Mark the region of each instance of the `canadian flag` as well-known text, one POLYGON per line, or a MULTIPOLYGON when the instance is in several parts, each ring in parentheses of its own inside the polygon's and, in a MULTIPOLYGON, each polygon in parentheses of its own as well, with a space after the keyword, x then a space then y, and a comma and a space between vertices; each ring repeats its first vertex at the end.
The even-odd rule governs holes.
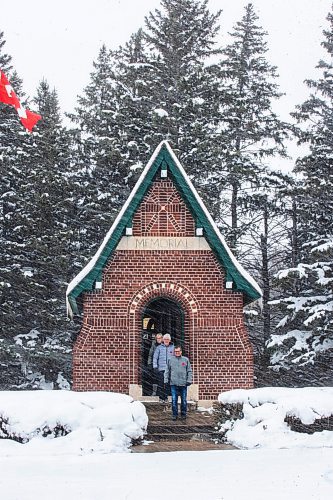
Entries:
POLYGON ((31 132, 36 123, 41 119, 40 115, 32 112, 22 106, 12 87, 7 78, 5 74, 0 69, 0 102, 10 105, 14 106, 19 116, 21 122, 25 128, 31 132))

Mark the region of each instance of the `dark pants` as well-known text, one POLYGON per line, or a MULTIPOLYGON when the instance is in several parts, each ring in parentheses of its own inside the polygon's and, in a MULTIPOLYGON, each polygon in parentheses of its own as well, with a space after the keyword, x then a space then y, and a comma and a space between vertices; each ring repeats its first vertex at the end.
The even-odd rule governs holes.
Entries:
POLYGON ((143 393, 146 395, 146 394, 151 395, 151 394, 153 390, 153 384, 158 383, 155 381, 156 377, 152 366, 151 364, 149 365, 147 365, 147 371, 146 369, 147 379, 147 392, 143 393))
POLYGON ((187 408, 187 387, 185 386, 179 386, 171 385, 172 407, 173 416, 178 416, 178 396, 180 396, 181 400, 181 414, 182 416, 186 416, 187 408))
POLYGON ((157 392, 157 396, 159 396, 159 398, 165 401, 167 400, 168 396, 170 393, 170 388, 169 384, 164 384, 164 371, 159 371, 158 374, 158 379, 157 381, 158 385, 157 392))

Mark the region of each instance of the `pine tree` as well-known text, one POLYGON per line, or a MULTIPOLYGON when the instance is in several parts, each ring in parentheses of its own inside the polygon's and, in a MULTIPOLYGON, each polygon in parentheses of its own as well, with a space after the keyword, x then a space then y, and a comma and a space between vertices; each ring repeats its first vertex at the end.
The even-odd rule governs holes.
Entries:
MULTIPOLYGON (((0 126, 0 163, 2 183, 1 184, 2 189, 5 189, 5 182, 6 172, 8 169, 8 163, 11 150, 19 128, 17 122, 15 119, 16 112, 13 107, 0 103, 0 111, 1 115, 0 126)), ((4 38, 4 33, 0 31, 0 68, 9 78, 12 70, 11 60, 12 60, 10 55, 4 52, 4 47, 6 42, 4 38)), ((2 214, 2 223, 5 222, 4 218, 6 209, 3 196, 3 192, 1 192, 2 214)), ((15 81, 13 84, 17 89, 17 85, 19 85, 19 89, 17 91, 21 89, 22 82, 19 79, 16 73, 14 75, 15 81)))
MULTIPOLYGON (((23 226, 22 214, 23 216, 21 189, 25 176, 24 165, 31 151, 31 144, 27 135, 18 118, 16 110, 11 106, 0 103, 0 178, 0 240, 1 254, 0 279, 0 304, 3 313, 0 320, 3 334, 5 338, 12 338, 15 334, 20 333, 21 315, 18 311, 20 292, 25 289, 26 282, 24 271, 27 264, 24 257, 24 249, 25 243, 19 234, 23 226)), ((1 68, 9 79, 16 93, 20 96, 21 102, 25 104, 24 94, 22 90, 22 81, 11 66, 11 57, 4 52, 5 39, 1 31, 0 36, 0 62, 1 68)))
POLYGON ((35 378, 56 382, 58 372, 64 372, 70 378, 70 330, 66 321, 65 292, 70 273, 67 263, 71 262, 68 242, 71 238, 71 199, 68 180, 69 162, 70 155, 65 131, 62 127, 56 92, 50 90, 46 81, 42 81, 38 87, 35 102, 42 119, 35 128, 33 134, 24 133, 26 147, 22 154, 16 157, 16 162, 13 170, 16 174, 16 200, 11 205, 10 226, 6 231, 7 258, 10 284, 4 301, 6 346, 7 354, 20 364, 21 374, 15 373, 13 383, 22 388, 39 386, 35 378))
MULTIPOLYGON (((211 14, 207 8, 207 1, 171 0, 161 0, 161 10, 157 9, 146 17, 144 30, 139 30, 124 47, 117 50, 116 89, 119 114, 116 118, 120 128, 117 134, 120 139, 121 155, 127 164, 127 168, 139 167, 144 164, 160 141, 169 140, 185 165, 189 174, 194 177, 197 185, 202 184, 212 159, 209 154, 212 130, 218 107, 216 100, 217 84, 207 62, 218 50, 214 48, 219 27, 217 23, 220 13, 211 14)), ((129 172, 128 182, 132 185, 131 177, 136 178, 129 172)))
POLYGON ((241 221, 241 213, 263 178, 267 175, 267 159, 277 155, 285 155, 284 141, 289 127, 278 119, 272 108, 272 103, 282 95, 278 89, 276 68, 268 63, 265 56, 268 50, 265 38, 267 34, 257 23, 258 19, 252 4, 247 4, 243 18, 235 26, 230 35, 233 41, 222 50, 223 58, 216 72, 221 81, 220 133, 216 151, 219 161, 215 174, 212 178, 212 184, 218 185, 222 199, 220 210, 220 222, 229 237, 230 244, 235 251, 238 242, 250 221, 241 221))
POLYGON ((294 267, 281 271, 279 275, 285 288, 286 294, 279 302, 285 308, 285 316, 279 325, 281 334, 274 336, 270 345, 280 347, 273 361, 283 364, 292 360, 296 363, 307 363, 321 357, 321 353, 332 354, 333 342, 333 295, 332 291, 333 275, 333 202, 332 198, 333 180, 333 66, 331 60, 333 53, 333 15, 331 11, 327 18, 330 24, 329 29, 324 31, 325 38, 322 44, 330 57, 329 63, 321 59, 316 67, 322 75, 316 80, 305 81, 311 90, 311 96, 302 104, 298 106, 294 116, 303 127, 298 130, 299 142, 308 144, 310 150, 309 154, 298 160, 295 170, 301 177, 301 185, 296 194, 294 211, 297 218, 298 252, 298 260, 294 267), (293 295, 287 292, 291 281, 296 281, 293 295))
POLYGON ((202 186, 205 182, 207 171, 211 171, 213 159, 211 152, 211 136, 216 122, 218 102, 216 93, 217 87, 214 74, 210 70, 209 59, 218 52, 216 46, 216 37, 219 30, 218 20, 221 12, 212 15, 207 8, 208 0, 161 0, 162 10, 156 10, 147 16, 145 34, 151 54, 150 60, 154 73, 154 81, 152 85, 155 116, 152 124, 155 131, 156 143, 161 139, 168 139, 198 187, 202 186))
POLYGON ((145 31, 140 30, 134 34, 126 45, 115 51, 102 47, 92 73, 90 82, 79 99, 77 108, 71 118, 79 127, 77 147, 79 155, 77 163, 78 181, 82 187, 79 212, 82 235, 80 246, 84 254, 84 243, 92 254, 100 243, 100 235, 104 234, 127 197, 140 171, 159 142, 164 139, 170 140, 174 148, 182 152, 182 158, 190 174, 203 177, 211 160, 208 153, 213 116, 211 111, 217 104, 210 94, 213 78, 203 63, 214 51, 215 36, 218 30, 217 21, 219 14, 211 15, 207 8, 207 1, 162 0, 163 12, 158 10, 148 16, 145 31))
MULTIPOLYGON (((31 173, 35 168, 36 145, 35 136, 27 133, 20 122, 15 109, 11 106, 0 104, 0 167, 1 171, 0 196, 0 237, 1 255, 0 278, 0 297, 1 313, 0 318, 2 337, 0 347, 0 357, 3 367, 0 378, 1 389, 31 386, 27 378, 32 377, 29 366, 34 366, 33 371, 40 370, 42 364, 50 364, 50 356, 41 341, 35 339, 44 331, 43 326, 48 325, 49 319, 47 315, 43 317, 43 307, 45 296, 39 292, 47 288, 48 279, 36 283, 33 264, 37 260, 39 265, 39 258, 35 256, 39 240, 31 230, 31 221, 40 224, 45 216, 44 212, 37 213, 33 204, 29 204, 34 194, 35 189, 39 186, 38 182, 31 184, 31 173), (26 336, 27 345, 23 348, 20 335, 26 336), (39 345, 40 354, 36 355, 35 349, 39 345), (33 329, 38 326, 39 334, 33 329)), ((1 32, 0 37, 0 58, 1 68, 9 79, 22 104, 27 107, 22 81, 12 68, 10 56, 3 52, 5 41, 1 32)))
POLYGON ((249 319, 249 327, 253 343, 256 347, 256 366, 258 370, 258 379, 262 380, 262 377, 267 375, 266 371, 269 360, 269 355, 266 348, 266 343, 270 337, 272 330, 281 318, 281 313, 270 303, 279 295, 279 287, 276 281, 276 274, 282 267, 290 264, 291 258, 289 243, 291 220, 288 199, 288 195, 293 185, 293 180, 289 175, 284 175, 279 172, 272 172, 267 176, 261 178, 261 187, 256 189, 252 199, 248 198, 244 207, 250 221, 238 253, 244 266, 256 280, 262 289, 262 299, 259 307, 255 304, 250 305, 246 310, 246 315, 249 319))
POLYGON ((39 84, 34 102, 43 119, 36 127, 33 137, 35 147, 28 166, 25 190, 31 193, 27 200, 27 220, 25 225, 27 233, 25 239, 29 247, 32 268, 37 289, 35 294, 37 311, 33 315, 44 328, 44 333, 53 333, 57 323, 65 317, 64 300, 65 287, 69 277, 67 267, 68 240, 70 241, 72 206, 71 194, 68 177, 70 156, 67 136, 62 126, 57 94, 55 90, 51 90, 47 81, 43 80, 39 84), (40 310, 42 301, 44 309, 40 310))
POLYGON ((127 172, 126 182, 132 188, 137 176, 136 171, 140 172, 151 155, 157 143, 162 137, 155 137, 156 133, 153 124, 155 117, 154 110, 155 106, 152 98, 154 79, 154 70, 150 62, 143 30, 139 29, 137 33, 133 34, 127 43, 114 52, 116 63, 116 77, 115 90, 118 113, 117 118, 117 127, 112 131, 117 138, 117 144, 121 157, 122 169, 127 172))
POLYGON ((76 239, 79 252, 88 258, 90 253, 95 253, 111 223, 120 209, 128 194, 125 181, 128 172, 123 170, 121 150, 119 143, 119 126, 118 122, 119 108, 115 92, 115 55, 103 45, 94 66, 94 70, 90 76, 90 82, 84 90, 83 95, 78 98, 78 106, 70 117, 77 126, 74 143, 74 175, 72 180, 76 188, 76 239))
POLYGON ((12 61, 12 57, 8 54, 4 52, 4 46, 6 42, 4 38, 4 32, 0 31, 0 67, 6 74, 10 72, 12 68, 11 61, 12 61))

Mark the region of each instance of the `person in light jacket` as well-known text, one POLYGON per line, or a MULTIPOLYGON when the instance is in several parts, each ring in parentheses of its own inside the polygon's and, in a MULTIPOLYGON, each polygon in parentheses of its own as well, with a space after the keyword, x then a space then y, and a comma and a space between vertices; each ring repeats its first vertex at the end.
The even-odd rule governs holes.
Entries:
POLYGON ((158 383, 158 387, 157 394, 161 402, 166 402, 168 397, 169 391, 169 384, 164 384, 164 374, 167 364, 168 360, 173 357, 174 351, 174 347, 171 343, 171 337, 168 333, 163 336, 163 343, 158 346, 155 351, 153 357, 153 368, 157 376, 158 383))
POLYGON ((178 397, 180 394, 181 402, 181 418, 186 420, 187 408, 187 387, 192 384, 192 370, 190 362, 188 358, 182 355, 182 349, 178 344, 174 349, 174 357, 169 358, 164 373, 164 382, 169 383, 171 388, 173 421, 178 419, 178 397))

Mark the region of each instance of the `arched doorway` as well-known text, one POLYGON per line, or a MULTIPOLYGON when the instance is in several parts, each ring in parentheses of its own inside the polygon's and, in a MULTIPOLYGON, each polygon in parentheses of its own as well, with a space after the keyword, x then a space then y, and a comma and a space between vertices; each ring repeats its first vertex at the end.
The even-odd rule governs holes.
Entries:
POLYGON ((180 344, 184 347, 184 312, 180 304, 173 300, 166 297, 157 297, 148 302, 143 311, 141 321, 141 328, 142 332, 141 339, 141 362, 142 392, 143 395, 152 395, 152 374, 148 367, 148 357, 151 344, 155 337, 156 333, 170 333, 173 344, 180 344))

